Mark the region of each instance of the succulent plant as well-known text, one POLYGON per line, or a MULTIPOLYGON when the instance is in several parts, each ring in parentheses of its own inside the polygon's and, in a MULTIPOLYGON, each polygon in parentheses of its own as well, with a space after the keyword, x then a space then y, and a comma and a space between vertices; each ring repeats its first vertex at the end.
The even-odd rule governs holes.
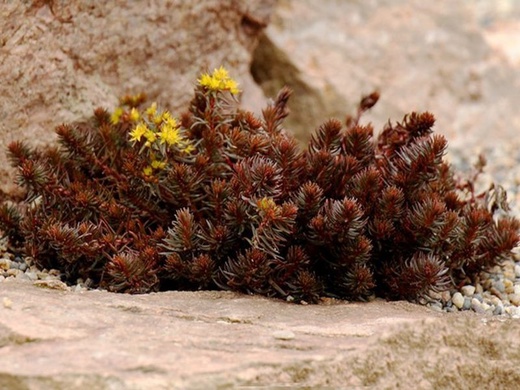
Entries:
POLYGON ((239 93, 238 86, 223 67, 199 78, 189 110, 176 119, 167 111, 161 111, 154 102, 143 109, 144 95, 126 96, 113 114, 98 108, 90 120, 57 127, 58 145, 45 149, 34 149, 19 141, 9 145, 9 158, 18 171, 18 182, 26 191, 25 202, 4 205, 0 212, 0 226, 7 236, 42 268, 59 268, 65 281, 90 278, 95 285, 117 292, 140 293, 168 289, 228 289, 297 301, 317 302, 322 295, 346 299, 365 299, 374 295, 395 299, 416 299, 453 286, 496 264, 509 255, 519 240, 520 221, 496 211, 508 211, 499 185, 481 193, 475 193, 475 176, 466 180, 456 178, 452 167, 444 161, 447 139, 432 132, 434 117, 429 113, 411 113, 398 123, 390 123, 376 136, 372 126, 359 123, 363 113, 378 102, 377 92, 362 98, 355 116, 349 116, 344 123, 332 118, 317 129, 304 149, 283 126, 291 91, 285 87, 258 117, 239 108, 235 96, 239 93))

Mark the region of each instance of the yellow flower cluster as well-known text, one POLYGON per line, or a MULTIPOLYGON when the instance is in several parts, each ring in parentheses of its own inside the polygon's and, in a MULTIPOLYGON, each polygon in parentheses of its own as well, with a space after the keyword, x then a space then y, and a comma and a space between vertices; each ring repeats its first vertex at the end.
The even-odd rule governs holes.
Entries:
POLYGON ((222 66, 219 68, 214 70, 211 75, 207 73, 203 73, 198 81, 199 85, 204 87, 212 91, 228 91, 232 94, 235 95, 240 92, 238 88, 238 83, 230 77, 227 70, 222 66))
POLYGON ((154 103, 141 114, 135 109, 131 110, 127 117, 133 122, 137 122, 129 134, 131 142, 136 143, 144 142, 141 150, 145 149, 149 149, 150 165, 144 168, 143 173, 148 176, 152 174, 154 170, 160 170, 164 169, 166 165, 166 161, 160 161, 153 151, 158 152, 162 155, 165 155, 165 148, 175 146, 182 152, 188 154, 192 152, 194 148, 190 141, 184 137, 177 121, 168 111, 158 112, 156 103, 154 103))
POLYGON ((133 122, 137 122, 140 118, 139 111, 135 107, 144 101, 145 97, 143 93, 131 96, 126 96, 121 99, 121 106, 117 107, 114 111, 111 116, 111 123, 116 125, 120 122, 122 118, 133 122), (128 106, 132 107, 130 111, 125 111, 122 106, 128 106))
POLYGON ((160 144, 166 144, 169 146, 180 144, 183 140, 176 119, 172 117, 170 113, 166 111, 161 114, 156 114, 156 109, 153 105, 147 109, 146 113, 151 122, 150 124, 145 121, 140 121, 130 133, 130 140, 134 142, 140 142, 142 138, 146 139, 145 147, 149 147, 158 140, 160 144))

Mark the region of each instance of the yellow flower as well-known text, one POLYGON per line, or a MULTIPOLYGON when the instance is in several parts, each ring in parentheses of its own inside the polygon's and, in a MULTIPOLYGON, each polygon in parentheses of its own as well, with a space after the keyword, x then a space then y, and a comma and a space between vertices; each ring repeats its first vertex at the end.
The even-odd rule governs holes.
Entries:
POLYGON ((140 116, 140 115, 137 109, 136 108, 132 108, 129 115, 129 119, 134 122, 137 122, 139 120, 140 116))
POLYGON ((186 145, 182 147, 181 151, 187 154, 190 154, 193 150, 194 152, 195 148, 192 144, 188 142, 188 143, 184 144, 186 145))
POLYGON ((169 124, 164 124, 161 129, 161 131, 157 134, 159 135, 160 143, 163 144, 165 143, 171 146, 172 145, 179 143, 181 139, 181 137, 179 133, 179 129, 177 127, 173 127, 169 124))
POLYGON ((218 80, 224 80, 229 79, 229 75, 227 70, 222 66, 220 66, 220 68, 214 70, 213 74, 214 75, 212 76, 218 80))
POLYGON ((143 169, 143 173, 147 176, 150 176, 151 175, 153 171, 151 166, 148 166, 143 169))
POLYGON ((148 132, 151 132, 144 123, 139 123, 130 133, 130 140, 139 142, 144 134, 145 138, 148 132))
POLYGON ((168 125, 175 128, 178 127, 176 119, 172 117, 170 113, 167 111, 165 111, 162 115, 161 117, 162 121, 163 122, 168 125))
POLYGON ((230 93, 234 95, 238 94, 240 92, 238 88, 238 84, 235 80, 231 79, 227 80, 226 80, 224 84, 225 85, 225 89, 229 90, 230 93))
POLYGON ((151 119, 156 115, 157 111, 157 103, 155 102, 153 102, 150 107, 147 108, 145 112, 148 116, 150 120, 151 119))
POLYGON ((164 169, 166 165, 166 163, 165 161, 153 160, 151 163, 151 167, 155 169, 164 169))
POLYGON ((151 130, 147 128, 143 135, 147 140, 147 141, 146 145, 149 146, 157 140, 157 135, 151 130))
POLYGON ((210 76, 208 73, 203 73, 198 81, 199 85, 205 87, 210 90, 215 91, 228 91, 232 94, 239 94, 238 84, 236 81, 229 77, 228 71, 222 66, 219 68, 214 70, 210 76))
POLYGON ((124 112, 123 108, 121 107, 117 107, 114 111, 111 116, 111 123, 115 125, 119 123, 120 119, 124 112))

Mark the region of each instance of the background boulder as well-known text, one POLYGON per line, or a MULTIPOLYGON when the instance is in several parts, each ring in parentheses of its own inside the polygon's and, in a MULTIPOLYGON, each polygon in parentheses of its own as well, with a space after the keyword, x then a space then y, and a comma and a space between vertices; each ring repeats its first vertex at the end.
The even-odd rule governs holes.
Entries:
POLYGON ((520 5, 514 1, 459 1, 443 0, 432 2, 413 0, 342 1, 280 0, 254 54, 252 73, 267 95, 273 95, 283 84, 289 84, 296 92, 291 103, 292 115, 287 121, 300 139, 307 139, 310 131, 331 115, 343 119, 346 113, 352 113, 361 96, 376 90, 381 91, 381 100, 366 118, 379 130, 390 119, 401 120, 404 114, 414 111, 431 111, 437 118, 436 130, 448 136, 450 141, 463 143, 464 148, 508 142, 516 135, 520 126, 520 112, 517 108, 520 83, 520 46, 518 38, 520 31, 513 19, 519 15, 520 5))

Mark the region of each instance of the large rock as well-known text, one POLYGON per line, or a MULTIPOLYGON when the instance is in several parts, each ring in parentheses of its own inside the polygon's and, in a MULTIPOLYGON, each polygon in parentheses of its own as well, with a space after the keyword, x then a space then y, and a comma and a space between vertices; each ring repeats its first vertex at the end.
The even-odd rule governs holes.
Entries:
MULTIPOLYGON (((520 111, 518 107, 520 80, 519 68, 501 54, 496 34, 488 40, 487 32, 503 19, 518 14, 520 7, 518 2, 503 0, 491 2, 396 0, 350 1, 280 0, 254 54, 253 74, 268 96, 287 83, 297 92, 291 103, 293 114, 288 123, 301 139, 306 139, 314 128, 330 116, 344 118, 345 114, 353 112, 361 96, 378 89, 381 93, 381 101, 365 119, 374 123, 376 129, 381 129, 388 119, 398 120, 411 111, 432 111, 438 119, 436 130, 447 135, 448 139, 469 150, 478 145, 496 145, 501 142, 508 143, 517 136, 520 126, 520 111)), ((520 46, 509 35, 510 58, 520 46)))
POLYGON ((210 0, 194 2, 175 0, 142 3, 128 0, 94 2, 75 1, 3 1, 0 10, 0 115, 0 188, 8 191, 10 176, 6 176, 7 166, 4 150, 12 139, 25 139, 34 144, 45 144, 54 138, 53 128, 58 125, 90 116, 94 107, 114 108, 120 96, 129 93, 146 92, 151 100, 156 100, 176 112, 184 108, 191 98, 193 86, 200 72, 224 64, 240 83, 244 93, 244 104, 255 109, 262 102, 263 94, 253 81, 249 72, 251 56, 259 33, 267 21, 275 0, 238 1, 234 0, 210 0))
POLYGON ((457 389, 480 388, 515 388, 520 381, 519 321, 509 320, 503 323, 495 319, 460 314, 452 315, 430 311, 424 307, 403 302, 390 303, 377 300, 370 303, 331 302, 327 305, 300 305, 224 292, 168 292, 135 296, 96 291, 78 292, 49 290, 11 279, 0 283, 0 388, 13 390, 52 389, 206 389, 247 387, 372 388, 457 389))

